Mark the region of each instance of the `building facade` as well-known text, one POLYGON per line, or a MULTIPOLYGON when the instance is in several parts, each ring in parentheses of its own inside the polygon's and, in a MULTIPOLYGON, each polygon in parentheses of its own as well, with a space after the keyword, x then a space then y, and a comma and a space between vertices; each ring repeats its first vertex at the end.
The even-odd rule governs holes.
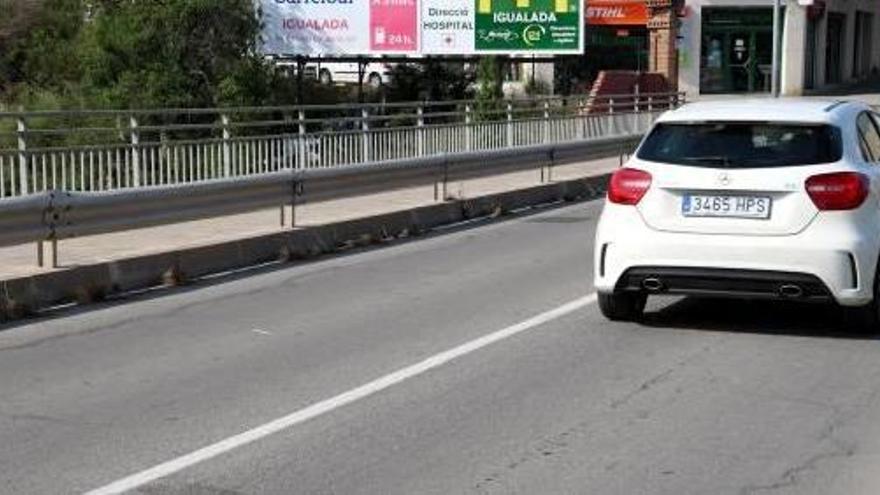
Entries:
MULTIPOLYGON (((679 13, 678 54, 678 87, 690 95, 727 93, 767 93, 771 90, 773 31, 772 0, 686 0, 684 7, 679 13)), ((809 91, 863 80, 877 75, 880 70, 880 0, 788 0, 783 11, 781 90, 784 95, 799 95, 809 91)))
MULTIPOLYGON (((555 63, 538 67, 545 84, 558 92, 566 93, 587 91, 600 72, 609 70, 641 72, 662 72, 674 83, 676 76, 675 36, 671 32, 675 25, 672 13, 672 0, 586 0, 584 25, 585 47, 583 55, 557 57, 555 63)), ((532 73, 527 68, 522 73, 530 78, 532 73)))

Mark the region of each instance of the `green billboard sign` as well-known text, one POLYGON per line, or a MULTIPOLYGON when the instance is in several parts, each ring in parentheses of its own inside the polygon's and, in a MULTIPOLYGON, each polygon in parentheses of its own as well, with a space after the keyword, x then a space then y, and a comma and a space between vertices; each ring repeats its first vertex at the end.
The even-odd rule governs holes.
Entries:
POLYGON ((582 53, 582 48, 584 19, 581 10, 582 0, 476 0, 475 51, 506 53, 516 52, 547 53, 582 53))

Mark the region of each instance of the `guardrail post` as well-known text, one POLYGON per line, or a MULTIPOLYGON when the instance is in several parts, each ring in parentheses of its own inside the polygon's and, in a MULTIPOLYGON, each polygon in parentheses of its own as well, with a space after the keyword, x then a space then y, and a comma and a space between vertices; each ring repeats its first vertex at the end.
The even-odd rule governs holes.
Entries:
POLYGON ((424 109, 422 105, 417 106, 417 156, 422 158, 425 154, 425 150, 424 143, 425 133, 424 124, 425 126, 424 117, 424 109))
POLYGON ((229 178, 232 174, 231 151, 231 146, 230 139, 231 141, 230 120, 228 114, 221 114, 222 138, 223 166, 223 176, 229 178))
POLYGON ((543 108, 544 132, 543 141, 545 144, 550 142, 551 138, 550 115, 550 103, 548 100, 544 100, 543 108))
POLYGON ((608 136, 614 134, 615 124, 615 120, 613 116, 615 112, 615 103, 613 98, 609 98, 609 113, 610 117, 607 120, 607 129, 603 129, 603 132, 607 131, 608 136))
POLYGON ((140 187, 141 183, 140 164, 141 164, 140 133, 138 129, 139 125, 136 117, 132 114, 129 121, 131 146, 131 153, 132 179, 134 187, 140 187))
MULTIPOLYGON (((53 238, 48 241, 50 244, 50 267, 54 269, 59 268, 58 257, 58 239, 53 238)), ((37 261, 38 267, 42 268, 45 267, 45 241, 37 241, 37 261)))
POLYGON ((511 102, 506 103, 506 110, 507 124, 506 128, 507 140, 507 147, 514 147, 514 138, 513 115, 513 107, 511 102))
POLYGON ((306 144, 306 116, 304 110, 300 109, 298 112, 298 139, 297 154, 298 154, 296 167, 301 169, 306 168, 308 158, 306 144))
POLYGON ((293 119, 288 112, 283 112, 284 127, 284 131, 282 134, 282 139, 279 152, 281 153, 279 170, 292 168, 291 147, 290 129, 292 124, 293 119))
POLYGON ((577 136, 576 134, 577 139, 585 139, 585 126, 589 120, 589 116, 584 114, 584 112, 587 112, 587 105, 583 99, 578 99, 576 106, 576 120, 577 124, 576 128, 577 136))
POLYGON ((648 96, 648 102, 647 100, 648 107, 648 111, 651 112, 653 111, 653 96, 648 96))
POLYGON ((369 132, 370 128, 369 123, 369 111, 367 107, 363 107, 361 113, 362 140, 363 154, 363 162, 367 163, 371 161, 370 137, 369 132))
POLYGON ((19 183, 20 195, 27 195, 29 192, 29 177, 27 147, 27 125, 26 120, 22 117, 18 117, 17 122, 18 160, 19 162, 19 183))
POLYGON ((472 108, 470 104, 465 104, 465 147, 466 151, 470 151, 473 149, 472 130, 472 108))

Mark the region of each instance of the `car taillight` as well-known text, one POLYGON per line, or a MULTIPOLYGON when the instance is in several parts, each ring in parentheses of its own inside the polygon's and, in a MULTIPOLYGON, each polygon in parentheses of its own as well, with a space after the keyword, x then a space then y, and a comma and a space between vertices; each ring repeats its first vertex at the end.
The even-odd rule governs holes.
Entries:
POLYGON ((864 202, 869 192, 870 179, 862 174, 854 172, 838 172, 812 176, 807 179, 805 186, 808 194, 816 206, 821 210, 830 211, 849 210, 857 208, 864 202))
POLYGON ((641 170, 629 168, 622 168, 614 173, 610 180, 608 192, 608 200, 614 203, 625 205, 634 205, 638 204, 649 189, 652 181, 652 176, 647 172, 641 170))

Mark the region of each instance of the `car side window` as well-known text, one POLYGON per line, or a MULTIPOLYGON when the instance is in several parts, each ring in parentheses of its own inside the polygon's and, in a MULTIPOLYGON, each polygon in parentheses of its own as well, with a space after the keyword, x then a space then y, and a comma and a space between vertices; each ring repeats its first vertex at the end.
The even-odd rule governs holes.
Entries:
POLYGON ((877 163, 880 162, 880 131, 874 119, 867 113, 862 113, 858 118, 857 125, 863 154, 866 161, 877 163))
POLYGON ((869 114, 878 131, 880 131, 880 113, 876 112, 873 112, 869 114))

